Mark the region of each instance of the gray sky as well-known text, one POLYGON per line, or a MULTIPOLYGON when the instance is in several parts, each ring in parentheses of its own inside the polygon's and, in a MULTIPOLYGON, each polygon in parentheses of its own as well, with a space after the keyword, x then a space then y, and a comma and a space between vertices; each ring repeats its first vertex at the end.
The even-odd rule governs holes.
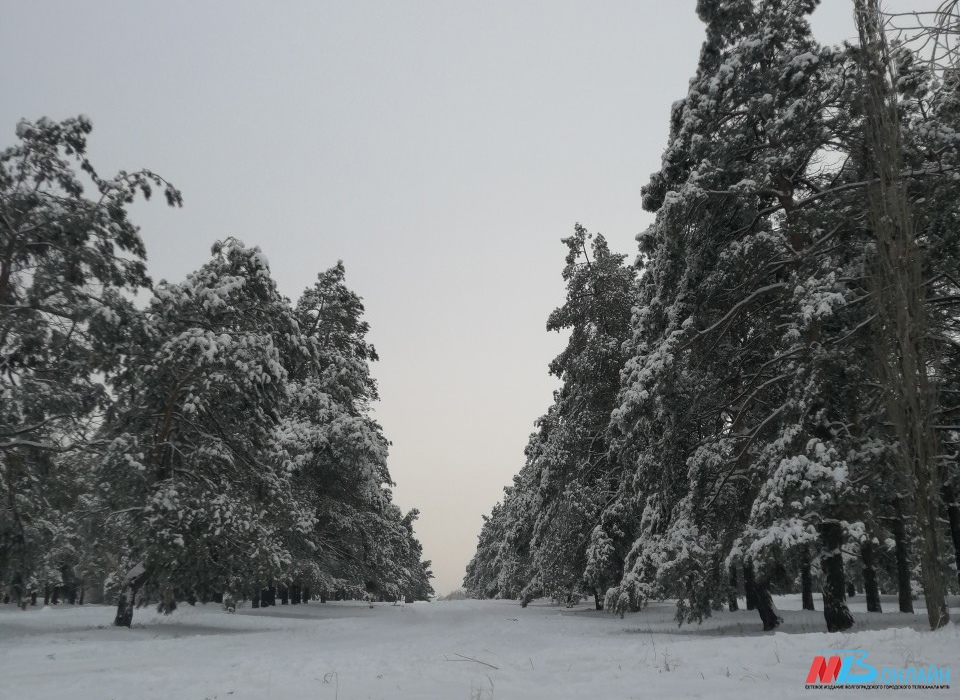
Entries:
MULTIPOLYGON (((485 514, 523 463, 523 449, 535 418, 548 407, 555 383, 547 374, 547 362, 560 351, 565 338, 545 331, 546 317, 563 300, 561 239, 579 222, 607 237, 614 249, 634 255, 634 235, 651 222, 640 206, 640 189, 665 147, 670 103, 684 95, 704 34, 691 0, 496 1, 251 1, 0 0, 0 147, 11 144, 17 119, 87 114, 94 120, 91 159, 104 173, 147 166, 174 182, 184 192, 185 208, 171 211, 159 202, 135 207, 154 279, 179 279, 206 261, 212 241, 232 235, 264 248, 283 293, 295 299, 320 271, 344 259, 348 284, 363 296, 381 362, 374 367, 383 398, 376 412, 393 444, 390 463, 398 505, 422 510, 418 531, 442 594, 459 586, 485 514)), ((852 36, 851 0, 825 0, 813 19, 820 40, 834 42, 852 36)), ((935 0, 898 0, 894 7, 933 6, 935 0)))

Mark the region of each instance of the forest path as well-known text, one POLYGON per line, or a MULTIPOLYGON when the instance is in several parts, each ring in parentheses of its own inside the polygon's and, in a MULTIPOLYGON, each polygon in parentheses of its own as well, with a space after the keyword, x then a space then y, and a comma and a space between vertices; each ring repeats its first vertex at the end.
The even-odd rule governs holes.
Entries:
MULTIPOLYGON (((148 610, 136 610, 133 629, 111 628, 112 609, 104 606, 70 607, 19 612, 12 606, 0 606, 0 697, 22 700, 102 700, 106 699, 219 700, 397 698, 482 699, 704 697, 742 699, 756 696, 805 697, 804 682, 814 655, 825 649, 865 649, 876 666, 948 667, 960 675, 960 627, 954 624, 934 634, 922 631, 926 616, 857 612, 863 601, 851 600, 860 632, 826 635, 821 612, 801 612, 796 596, 777 598, 785 618, 784 632, 763 634, 755 612, 720 613, 701 625, 676 627, 672 604, 659 604, 620 619, 583 604, 569 610, 538 601, 524 609, 512 601, 456 601, 399 605, 344 602, 222 612, 217 605, 183 607, 167 618, 148 610)), ((909 691, 931 698, 930 691, 909 691)))

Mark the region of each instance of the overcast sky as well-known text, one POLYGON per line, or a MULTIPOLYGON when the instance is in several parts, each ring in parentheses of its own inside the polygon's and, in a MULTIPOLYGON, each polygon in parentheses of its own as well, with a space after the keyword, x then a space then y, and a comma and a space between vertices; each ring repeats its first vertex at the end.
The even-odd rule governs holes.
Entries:
MULTIPOLYGON (((148 167, 174 182, 184 194, 184 209, 169 210, 159 202, 135 207, 154 279, 179 280, 206 260, 212 242, 232 235, 264 249, 283 293, 294 299, 323 270, 343 258, 349 285, 363 295, 380 361, 374 368, 383 398, 376 412, 393 446, 390 463, 398 505, 422 510, 418 532, 434 568, 438 593, 459 587, 485 514, 523 463, 525 442, 556 387, 546 368, 565 340, 544 330, 547 316, 562 300, 563 238, 579 223, 606 236, 615 250, 635 255, 635 234, 651 223, 640 204, 640 188, 659 163, 667 135, 670 104, 684 95, 704 34, 691 0, 491 1, 247 1, 0 0, 0 146, 10 145, 17 119, 88 114, 95 125, 89 154, 102 173, 148 167)), ((834 43, 852 36, 851 0, 825 0, 813 19, 820 40, 834 43)), ((894 7, 934 6, 936 0, 899 0, 894 7)))

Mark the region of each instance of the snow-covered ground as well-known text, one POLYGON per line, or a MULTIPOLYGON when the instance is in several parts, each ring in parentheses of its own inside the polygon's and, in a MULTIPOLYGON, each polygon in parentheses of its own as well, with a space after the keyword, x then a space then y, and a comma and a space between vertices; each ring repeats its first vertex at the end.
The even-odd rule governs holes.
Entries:
MULTIPOLYGON (((756 612, 722 613, 701 625, 676 627, 671 604, 654 605, 622 620, 584 605, 569 610, 537 602, 524 609, 512 601, 463 601, 374 606, 357 603, 317 603, 224 613, 216 606, 183 606, 169 618, 137 609, 132 630, 111 628, 113 609, 101 606, 39 608, 21 612, 10 606, 0 606, 0 697, 15 700, 92 700, 153 698, 167 700, 345 700, 366 698, 468 700, 679 698, 784 698, 817 696, 803 687, 814 655, 828 649, 864 649, 876 665, 952 668, 951 690, 894 691, 927 698, 954 697, 960 684, 960 626, 953 624, 935 634, 924 630, 926 615, 866 614, 860 597, 851 601, 858 632, 834 635, 824 633, 822 613, 800 611, 796 597, 777 599, 786 620, 781 632, 763 634, 756 612)), ((842 697, 874 696, 874 692, 852 690, 842 697)), ((884 598, 885 609, 896 609, 895 600, 884 598)))

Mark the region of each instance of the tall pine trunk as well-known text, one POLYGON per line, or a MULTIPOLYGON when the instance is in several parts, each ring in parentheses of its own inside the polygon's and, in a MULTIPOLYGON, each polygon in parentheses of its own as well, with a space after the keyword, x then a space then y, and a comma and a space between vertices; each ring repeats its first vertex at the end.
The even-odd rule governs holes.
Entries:
POLYGON ((867 611, 880 613, 882 611, 875 567, 874 560, 873 542, 869 535, 860 545, 863 570, 865 595, 866 599, 867 611))
POLYGON ((892 528, 895 544, 895 553, 897 569, 899 611, 905 613, 914 613, 912 598, 911 569, 909 555, 909 545, 904 517, 899 499, 895 504, 896 516, 892 524, 892 528))
POLYGON ((951 537, 954 548, 955 562, 957 569, 958 583, 960 583, 960 505, 957 501, 956 494, 951 484, 945 484, 943 489, 944 501, 946 505, 951 537))
POLYGON ((823 598, 824 616, 829 632, 845 631, 855 623, 845 601, 845 580, 841 548, 842 542, 842 526, 837 520, 827 520, 818 526, 823 552, 821 556, 821 568, 823 572, 822 594, 823 598))
POLYGON ((813 583, 811 569, 810 552, 804 551, 801 556, 800 577, 801 583, 802 605, 802 609, 811 611, 815 610, 813 594, 813 583))
POLYGON ((746 609, 749 611, 755 610, 757 606, 757 590, 752 563, 748 562, 744 562, 743 568, 746 609))
POLYGON ((939 555, 938 506, 941 487, 937 465, 938 443, 933 423, 936 406, 935 385, 929 380, 925 300, 921 266, 921 253, 916 240, 915 225, 902 172, 904 156, 891 60, 887 47, 878 0, 854 0, 864 74, 867 158, 871 180, 867 187, 868 220, 877 244, 872 277, 872 295, 876 306, 880 378, 886 397, 887 409, 897 434, 900 482, 911 497, 911 508, 919 529, 921 576, 930 627, 934 630, 950 622, 945 597, 945 583, 939 555))
POLYGON ((728 604, 728 608, 730 612, 735 612, 739 610, 738 599, 738 591, 739 585, 736 565, 730 565, 729 570, 729 583, 728 604))

